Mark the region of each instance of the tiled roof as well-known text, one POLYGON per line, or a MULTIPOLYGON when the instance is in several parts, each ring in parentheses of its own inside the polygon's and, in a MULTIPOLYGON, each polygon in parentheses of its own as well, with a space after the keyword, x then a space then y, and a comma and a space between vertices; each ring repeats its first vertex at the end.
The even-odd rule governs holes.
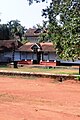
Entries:
POLYGON ((27 43, 22 46, 17 50, 21 51, 32 51, 31 47, 33 44, 34 43, 29 43, 31 42, 27 43))
POLYGON ((20 51, 24 51, 29 52, 33 50, 31 49, 33 45, 37 44, 41 49, 39 50, 42 51, 48 52, 46 51, 50 52, 48 51, 52 52, 55 51, 53 44, 54 43, 49 42, 48 44, 48 42, 42 43, 31 43, 29 42, 25 44, 18 49, 20 51))
POLYGON ((40 29, 33 28, 29 28, 25 34, 25 36, 29 37, 30 35, 30 37, 33 36, 39 36, 40 32, 41 33, 40 29))
POLYGON ((40 43, 41 47, 42 47, 42 51, 55 51, 55 49, 53 43, 49 42, 44 42, 46 43, 40 43))
POLYGON ((14 45, 16 50, 18 48, 23 45, 22 44, 20 41, 14 40, 0 40, 0 51, 6 50, 10 50, 14 48, 14 45))

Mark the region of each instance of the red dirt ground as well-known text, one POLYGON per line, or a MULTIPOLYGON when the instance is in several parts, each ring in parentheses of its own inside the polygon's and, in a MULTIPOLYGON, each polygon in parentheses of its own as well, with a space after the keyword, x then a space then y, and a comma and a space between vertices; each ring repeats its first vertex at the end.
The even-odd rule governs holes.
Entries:
POLYGON ((30 79, 20 78, 0 77, 0 120, 80 120, 80 83, 72 80, 68 80, 61 83, 57 82, 54 82, 54 80, 49 78, 34 78, 34 80, 30 79))

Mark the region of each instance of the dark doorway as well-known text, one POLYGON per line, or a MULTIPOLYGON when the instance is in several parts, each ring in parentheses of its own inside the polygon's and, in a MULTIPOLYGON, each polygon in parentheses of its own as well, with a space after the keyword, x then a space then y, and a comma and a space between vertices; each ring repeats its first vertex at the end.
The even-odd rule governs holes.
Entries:
POLYGON ((39 51, 37 54, 37 63, 39 64, 40 63, 41 53, 39 51))
POLYGON ((39 64, 40 62, 41 53, 40 52, 36 52, 37 58, 36 60, 33 60, 33 64, 39 64))

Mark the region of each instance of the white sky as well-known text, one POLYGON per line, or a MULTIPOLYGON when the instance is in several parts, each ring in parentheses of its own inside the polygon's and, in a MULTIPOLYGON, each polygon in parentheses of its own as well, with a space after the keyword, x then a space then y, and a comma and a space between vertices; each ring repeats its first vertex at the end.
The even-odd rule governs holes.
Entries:
POLYGON ((28 0, 0 0, 0 13, 1 13, 0 15, 1 23, 5 23, 4 24, 11 20, 16 20, 16 19, 20 21, 21 25, 25 26, 26 28, 30 28, 31 26, 31 28, 37 24, 41 24, 43 19, 45 18, 41 16, 42 12, 42 9, 49 5, 49 3, 37 3, 37 4, 35 3, 30 6, 29 5, 27 1, 28 0))

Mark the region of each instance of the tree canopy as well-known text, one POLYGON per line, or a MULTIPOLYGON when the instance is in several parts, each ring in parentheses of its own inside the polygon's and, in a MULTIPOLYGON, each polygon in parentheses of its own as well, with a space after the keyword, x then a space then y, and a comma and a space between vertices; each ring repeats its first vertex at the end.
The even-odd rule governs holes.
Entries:
POLYGON ((74 60, 80 58, 80 0, 52 0, 52 3, 51 1, 50 6, 45 9, 43 9, 43 16, 45 16, 45 18, 48 18, 48 27, 47 25, 48 29, 48 33, 52 40, 55 45, 56 51, 59 56, 61 59, 65 59, 74 60))
POLYGON ((29 6, 30 5, 34 2, 38 3, 43 2, 48 0, 26 0, 29 2, 29 6))
MULTIPOLYGON (((48 34, 50 39, 51 37, 51 39, 55 45, 56 51, 60 58, 63 59, 68 60, 66 59, 73 60, 80 59, 80 46, 79 48, 80 44, 80 0, 52 0, 50 4, 50 6, 45 9, 43 9, 43 14, 41 15, 46 17, 44 18, 48 18, 48 20, 44 22, 47 24, 48 23, 47 29, 48 27, 48 34)), ((29 4, 31 4, 35 1, 38 2, 42 2, 47 1, 45 0, 28 0, 29 2, 29 4)), ((44 37, 43 35, 42 37, 44 37)), ((48 1, 50 0, 47 0, 48 1)))
POLYGON ((0 40, 4 40, 7 39, 5 40, 14 39, 17 35, 21 41, 22 39, 22 37, 24 33, 24 28, 20 23, 20 21, 16 20, 12 20, 10 21, 6 24, 0 24, 0 40))
POLYGON ((9 29, 10 34, 10 38, 15 38, 15 36, 19 36, 19 37, 22 42, 22 36, 24 33, 24 27, 21 25, 19 20, 12 20, 8 22, 7 25, 9 29))
POLYGON ((7 39, 5 40, 9 39, 9 30, 7 26, 7 24, 0 24, 0 39, 2 40, 4 40, 7 39))

